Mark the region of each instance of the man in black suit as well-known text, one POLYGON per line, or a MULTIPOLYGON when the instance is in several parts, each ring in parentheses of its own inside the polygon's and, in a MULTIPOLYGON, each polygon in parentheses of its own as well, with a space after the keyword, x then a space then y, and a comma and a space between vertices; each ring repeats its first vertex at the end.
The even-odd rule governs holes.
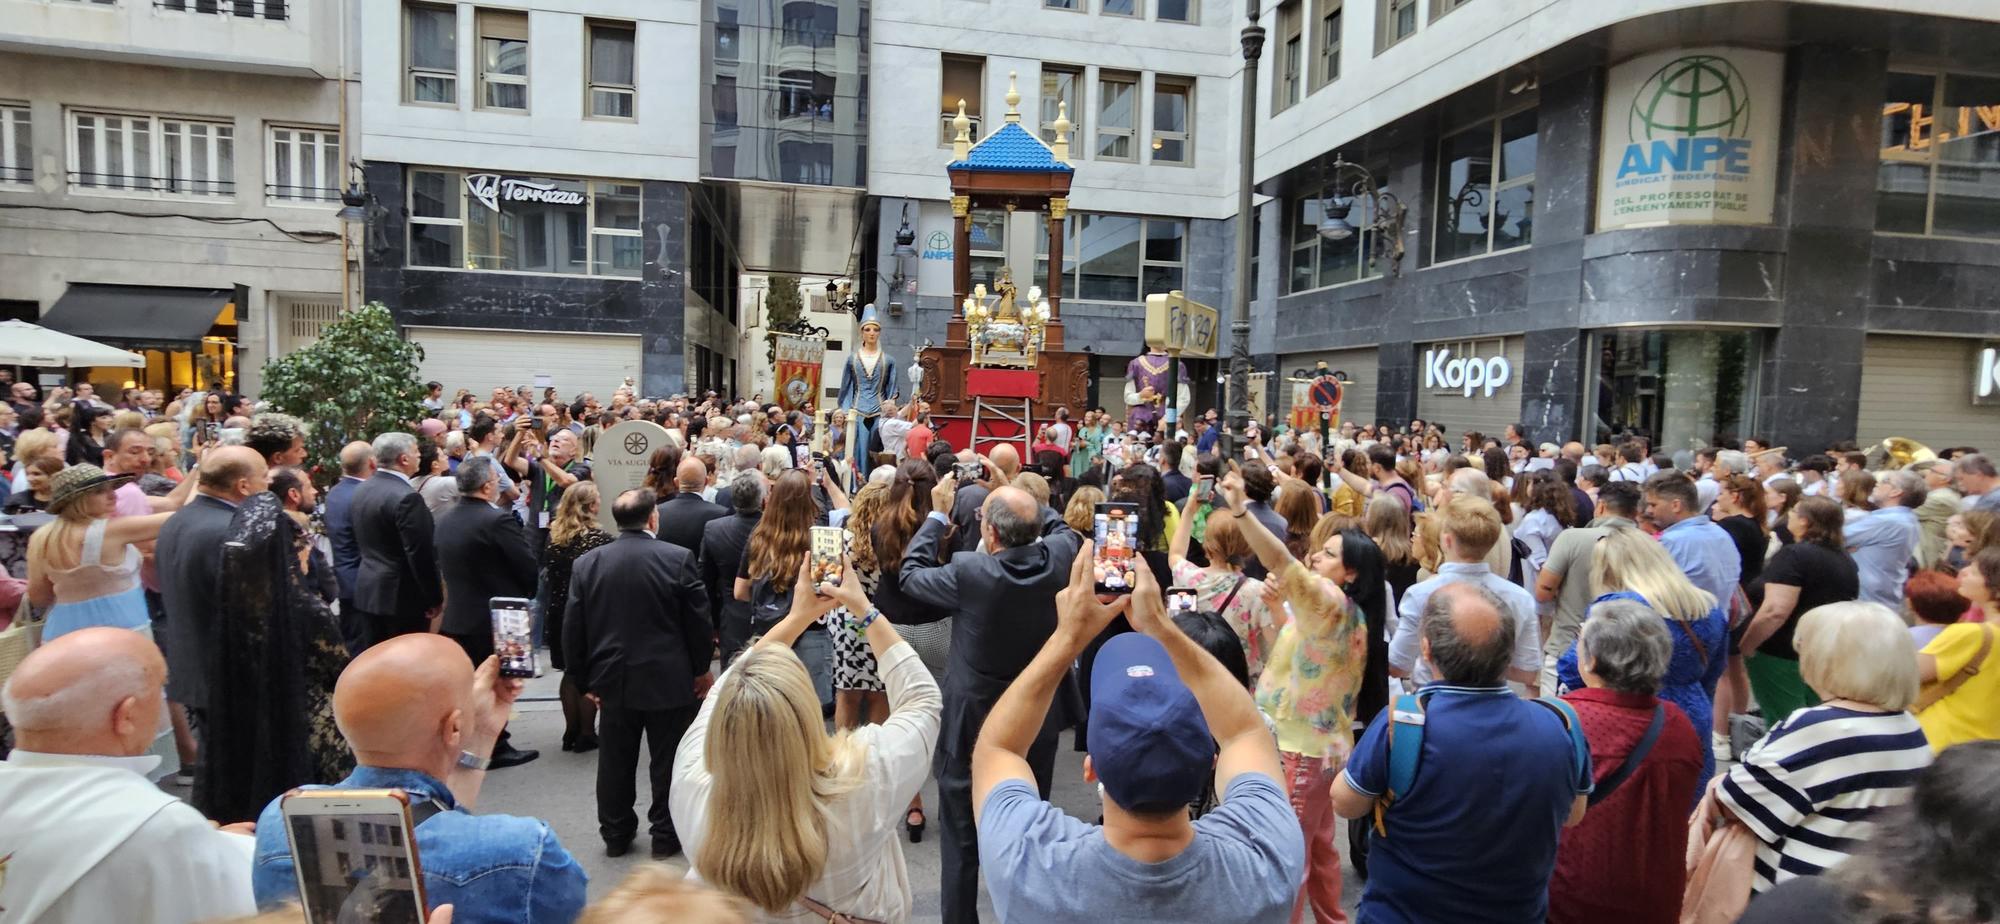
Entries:
POLYGON ((368 628, 355 603, 355 585, 360 562, 360 549, 355 539, 351 511, 352 497, 357 488, 374 474, 375 466, 371 447, 367 442, 355 441, 344 446, 338 455, 343 477, 328 490, 325 500, 324 522, 332 550, 332 562, 338 586, 339 624, 344 643, 350 654, 357 654, 367 646, 368 628))
POLYGON ((614 542, 585 554, 575 565, 563 628, 565 651, 581 691, 600 706, 598 770, 596 784, 599 825, 610 857, 624 855, 636 833, 634 778, 642 734, 646 740, 652 795, 648 816, 654 858, 665 858, 681 851, 668 809, 674 754, 713 678, 708 669, 714 652, 707 596, 697 579, 693 555, 674 544, 656 540, 658 517, 656 494, 642 487, 619 494, 611 511, 621 533, 614 542))
POLYGON ((199 478, 196 493, 163 524, 155 546, 155 561, 164 611, 162 648, 169 665, 167 697, 199 718, 207 706, 210 681, 217 669, 214 646, 209 642, 213 614, 223 595, 218 583, 221 552, 237 507, 251 496, 268 489, 267 468, 262 456, 245 446, 220 447, 206 454, 195 476, 199 478))
POLYGON ((368 627, 368 645, 402 634, 428 631, 443 602, 443 589, 436 561, 433 518, 409 480, 417 470, 419 455, 415 438, 408 433, 384 433, 371 444, 378 472, 355 490, 350 509, 355 537, 361 556, 356 578, 355 603, 368 627))
MULTIPOLYGON (((1056 625, 1054 598, 1069 582, 1069 571, 1083 540, 1059 516, 1021 489, 1005 486, 993 489, 983 505, 980 532, 990 554, 960 554, 939 565, 951 521, 947 514, 957 490, 955 477, 942 480, 932 491, 932 512, 909 542, 900 570, 901 591, 923 603, 953 611, 950 665, 946 673, 943 716, 934 768, 940 791, 942 910, 946 924, 977 922, 978 852, 971 800, 971 755, 985 715, 1053 633, 1056 625)), ((1060 723, 1051 714, 1028 756, 1046 800, 1060 723)))
MULTIPOLYGON (((440 632, 456 641, 476 666, 495 653, 489 602, 494 597, 534 598, 538 571, 523 527, 510 511, 493 506, 501 492, 496 461, 484 456, 463 461, 454 476, 459 496, 436 520, 436 551, 447 598, 440 632)), ((491 757, 491 770, 521 765, 539 757, 538 751, 513 748, 504 730, 491 757)))
POLYGON ((658 505, 660 526, 659 538, 691 552, 699 552, 706 525, 710 522, 730 515, 727 508, 702 500, 700 493, 706 484, 707 468, 701 460, 690 455, 683 458, 676 471, 677 493, 658 505))
POLYGON ((762 476, 753 470, 737 474, 729 486, 725 487, 734 505, 732 515, 711 521, 705 525, 698 558, 698 570, 710 602, 709 615, 719 631, 721 661, 724 670, 746 648, 751 636, 752 613, 748 603, 735 599, 734 583, 751 536, 760 520, 766 492, 762 476))
MULTIPOLYGON (((982 480, 953 480, 958 486, 947 505, 932 509, 949 511, 949 520, 956 528, 948 541, 953 553, 974 551, 982 537, 980 518, 991 491, 982 480)), ((971 449, 959 451, 956 457, 958 464, 984 464, 971 449)), ((953 472, 939 472, 940 483, 953 472)))

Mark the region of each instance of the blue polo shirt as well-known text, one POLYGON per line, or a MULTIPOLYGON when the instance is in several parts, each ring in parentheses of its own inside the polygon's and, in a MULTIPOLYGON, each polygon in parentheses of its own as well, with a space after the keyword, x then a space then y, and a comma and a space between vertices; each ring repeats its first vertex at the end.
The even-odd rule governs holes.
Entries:
MULTIPOLYGON (((1361 924, 1422 924, 1426 922, 1516 924, 1547 919, 1548 883, 1555 865, 1560 833, 1576 795, 1589 792, 1593 775, 1587 757, 1582 767, 1572 766, 1572 745, 1560 718, 1546 707, 1517 697, 1506 687, 1465 687, 1433 682, 1427 705, 1422 752, 1414 783, 1386 813, 1387 836, 1373 836, 1369 852, 1369 876, 1357 912, 1361 924)), ((1349 786, 1366 795, 1379 796, 1389 787, 1389 709, 1377 714, 1352 752, 1344 772, 1349 786)))

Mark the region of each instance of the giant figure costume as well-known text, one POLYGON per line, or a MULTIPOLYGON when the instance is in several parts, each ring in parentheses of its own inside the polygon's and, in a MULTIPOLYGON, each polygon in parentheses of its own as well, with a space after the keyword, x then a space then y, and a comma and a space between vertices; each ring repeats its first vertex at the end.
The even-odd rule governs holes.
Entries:
MULTIPOLYGON (((1135 358, 1128 363, 1124 399, 1128 407, 1127 425, 1128 431, 1153 430, 1164 415, 1163 405, 1171 359, 1164 352, 1150 351, 1135 358), (1141 392, 1150 387, 1156 396, 1151 402, 1142 400, 1141 392)), ((1180 413, 1176 415, 1176 421, 1181 420, 1191 401, 1190 378, 1185 363, 1181 362, 1177 372, 1176 407, 1180 413)))
MULTIPOLYGON (((880 322, 875 306, 871 304, 864 308, 861 322, 862 342, 845 360, 836 406, 847 412, 855 440, 856 454, 865 453, 880 414, 882 400, 903 401, 904 383, 894 359, 879 345, 880 322), (870 330, 876 334, 877 341, 872 349, 866 345, 870 330)), ((865 472, 869 469, 864 464, 859 470, 865 472)))

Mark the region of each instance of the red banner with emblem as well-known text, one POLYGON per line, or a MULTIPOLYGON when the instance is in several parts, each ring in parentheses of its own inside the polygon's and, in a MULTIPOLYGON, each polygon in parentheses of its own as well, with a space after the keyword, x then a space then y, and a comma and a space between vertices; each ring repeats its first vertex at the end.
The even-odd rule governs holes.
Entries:
POLYGON ((820 338, 783 334, 776 335, 774 368, 777 403, 787 411, 805 409, 808 405, 819 405, 818 397, 821 391, 821 378, 826 342, 820 338))

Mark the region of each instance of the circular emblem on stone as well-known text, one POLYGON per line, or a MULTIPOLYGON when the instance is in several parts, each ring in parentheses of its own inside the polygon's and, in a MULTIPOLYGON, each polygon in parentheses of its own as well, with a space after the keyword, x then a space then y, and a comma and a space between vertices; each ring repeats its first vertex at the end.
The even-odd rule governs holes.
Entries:
POLYGON ((649 449, 649 442, 645 434, 636 432, 627 435, 624 440, 624 448, 627 453, 635 456, 643 454, 649 449))

